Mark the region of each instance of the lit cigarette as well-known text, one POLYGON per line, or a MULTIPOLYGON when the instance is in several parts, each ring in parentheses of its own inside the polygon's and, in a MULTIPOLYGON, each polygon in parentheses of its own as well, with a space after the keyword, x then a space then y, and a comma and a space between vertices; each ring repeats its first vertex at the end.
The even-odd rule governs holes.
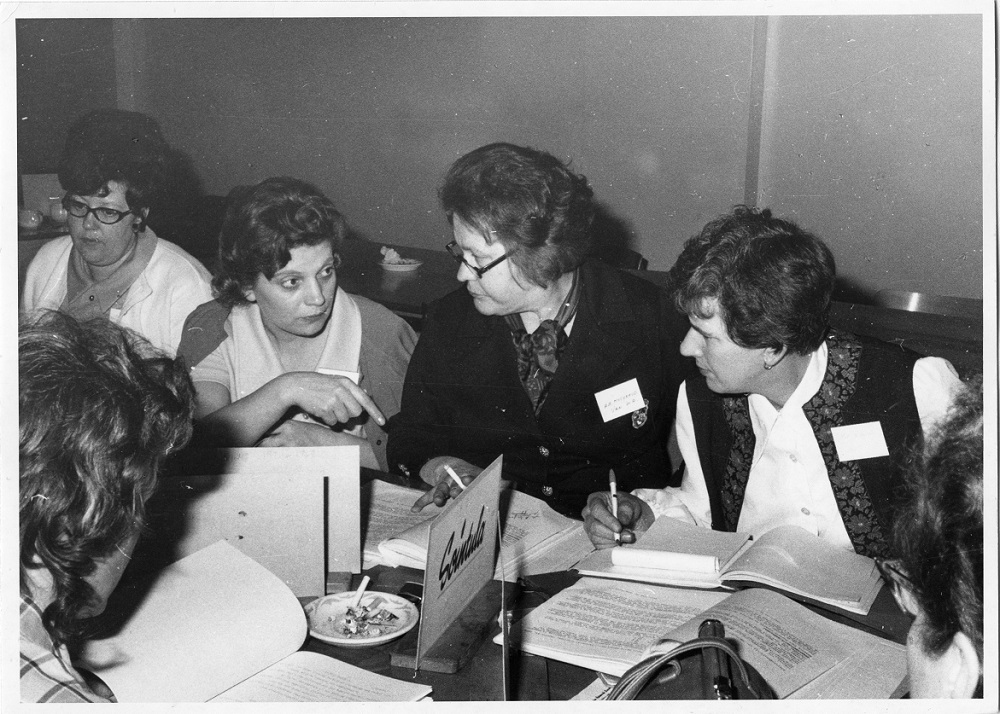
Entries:
POLYGON ((460 489, 464 491, 466 488, 466 486, 462 480, 458 475, 449 465, 445 465, 444 468, 447 473, 453 479, 460 489))

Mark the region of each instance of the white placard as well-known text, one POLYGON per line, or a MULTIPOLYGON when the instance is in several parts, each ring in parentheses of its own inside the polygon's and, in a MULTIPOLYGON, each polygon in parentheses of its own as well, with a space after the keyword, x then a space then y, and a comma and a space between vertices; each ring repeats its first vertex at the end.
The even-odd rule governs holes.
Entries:
POLYGON ((493 578, 496 554, 499 512, 499 495, 502 465, 502 455, 474 479, 471 485, 447 505, 431 524, 428 537, 427 559, 415 665, 419 669, 420 658, 430 650, 452 622, 460 616, 464 609, 493 578))

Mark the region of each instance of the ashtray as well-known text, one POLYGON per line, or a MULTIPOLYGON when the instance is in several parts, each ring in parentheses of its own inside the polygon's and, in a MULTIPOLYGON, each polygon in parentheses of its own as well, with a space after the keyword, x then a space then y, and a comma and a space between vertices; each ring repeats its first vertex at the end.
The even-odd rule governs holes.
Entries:
POLYGON ((358 607, 352 612, 348 610, 356 594, 353 590, 317 598, 305 606, 310 635, 320 640, 340 647, 364 647, 377 645, 397 639, 416 626, 419 618, 417 607, 405 598, 392 594, 368 590, 362 597, 358 607))
POLYGON ((388 271, 398 272, 415 270, 423 264, 423 261, 412 259, 401 259, 406 262, 389 262, 383 261, 378 264, 383 268, 388 271))

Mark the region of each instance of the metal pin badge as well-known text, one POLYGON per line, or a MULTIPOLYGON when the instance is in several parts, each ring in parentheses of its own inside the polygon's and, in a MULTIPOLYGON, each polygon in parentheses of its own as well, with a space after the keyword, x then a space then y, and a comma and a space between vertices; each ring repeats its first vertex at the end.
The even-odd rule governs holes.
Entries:
POLYGON ((631 416, 632 418, 632 425, 634 429, 639 429, 646 423, 648 416, 649 399, 643 399, 644 407, 633 412, 631 416))

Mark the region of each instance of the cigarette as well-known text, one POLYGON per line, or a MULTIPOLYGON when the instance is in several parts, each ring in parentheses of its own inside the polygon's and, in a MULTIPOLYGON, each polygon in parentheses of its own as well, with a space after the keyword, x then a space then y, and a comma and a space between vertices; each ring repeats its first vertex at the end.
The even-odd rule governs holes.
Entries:
POLYGON ((460 489, 464 491, 466 488, 466 486, 462 480, 458 475, 449 465, 445 465, 444 468, 447 473, 453 479, 460 489))

